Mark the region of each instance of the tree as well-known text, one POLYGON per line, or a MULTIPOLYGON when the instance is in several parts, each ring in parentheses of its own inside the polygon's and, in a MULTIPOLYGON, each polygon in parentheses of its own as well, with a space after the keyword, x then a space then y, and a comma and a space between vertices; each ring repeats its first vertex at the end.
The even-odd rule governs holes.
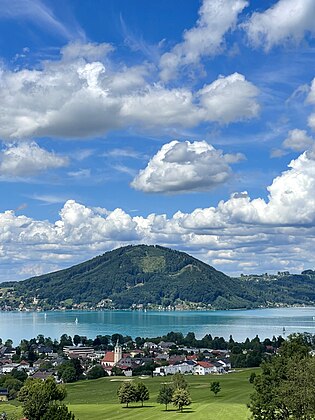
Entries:
POLYGON ((16 398, 17 395, 19 391, 22 387, 23 385, 22 381, 19 380, 10 375, 5 375, 4 377, 5 379, 3 383, 4 388, 7 388, 9 393, 9 398, 11 399, 16 398))
POLYGON ((49 407, 47 411, 42 418, 42 420, 75 420, 75 418, 74 414, 69 411, 67 406, 64 404, 52 403, 49 407))
POLYGON ((137 393, 137 397, 136 401, 141 401, 143 407, 144 400, 145 401, 149 400, 149 393, 148 389, 144 383, 143 382, 139 382, 137 385, 136 389, 137 393))
POLYGON ((62 379, 63 381, 67 383, 69 382, 73 382, 79 379, 83 373, 83 369, 79 360, 80 359, 72 359, 66 361, 59 366, 57 371, 58 373, 58 377, 62 379))
POLYGON ((173 386, 169 384, 162 384, 157 398, 157 402, 161 404, 165 404, 165 409, 167 412, 167 407, 172 401, 174 390, 173 386))
POLYGON ((214 393, 215 397, 221 390, 220 382, 216 381, 213 381, 210 385, 210 391, 214 393))
MULTIPOLYGON (((53 410, 52 405, 60 405, 60 401, 64 400, 66 395, 66 391, 64 387, 56 384, 53 378, 49 378, 44 382, 40 380, 30 378, 26 381, 24 386, 21 389, 18 395, 19 400, 23 402, 23 414, 30 420, 41 420, 49 418, 49 417, 45 417, 49 410, 53 410)), ((72 420, 73 416, 69 418, 72 420)))
POLYGON ((79 335, 75 334, 73 338, 73 342, 75 346, 76 345, 77 346, 81 341, 81 337, 79 335))
POLYGON ((60 338, 59 344, 59 348, 62 350, 64 346, 72 346, 73 344, 73 342, 71 336, 66 335, 68 334, 63 334, 60 338))
POLYGON ((184 375, 179 372, 178 372, 173 375, 172 382, 175 389, 182 389, 186 390, 188 386, 187 382, 184 376, 184 375))
POLYGON ((70 365, 65 365, 62 370, 59 370, 58 368, 58 377, 60 373, 60 377, 64 383, 68 383, 75 382, 77 378, 76 376, 76 372, 74 367, 70 365))
POLYGON ((24 382, 28 377, 27 373, 26 373, 25 369, 19 370, 15 368, 11 371, 11 373, 12 377, 19 380, 19 381, 24 382))
POLYGON ((300 335, 289 337, 288 341, 284 342, 280 349, 280 354, 273 357, 268 361, 263 362, 262 367, 262 373, 255 378, 254 385, 255 391, 251 397, 250 408, 254 419, 268 419, 272 420, 277 419, 313 419, 315 411, 315 360, 308 353, 308 346, 300 335))
POLYGON ((13 341, 11 339, 7 339, 4 344, 4 346, 10 349, 11 349, 13 345, 13 341))
POLYGON ((135 385, 131 382, 127 381, 129 382, 124 382, 118 389, 117 393, 119 400, 121 404, 126 404, 127 409, 129 404, 129 403, 138 401, 137 400, 137 389, 135 385))
POLYGON ((88 379, 95 379, 100 378, 105 376, 105 372, 103 368, 100 364, 98 364, 94 366, 88 371, 87 376, 88 379))
POLYGON ((183 411, 183 407, 190 405, 192 401, 190 395, 188 391, 184 389, 179 388, 175 390, 172 397, 172 401, 175 407, 177 407, 181 412, 183 411))
POLYGON ((249 383, 253 384, 257 375, 255 374, 257 373, 253 372, 250 374, 249 381, 249 383))

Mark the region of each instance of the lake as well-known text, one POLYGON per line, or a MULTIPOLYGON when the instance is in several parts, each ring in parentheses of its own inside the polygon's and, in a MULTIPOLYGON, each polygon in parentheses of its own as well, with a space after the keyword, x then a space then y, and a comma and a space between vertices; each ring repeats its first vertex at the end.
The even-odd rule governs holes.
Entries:
POLYGON ((227 340, 231 333, 235 340, 244 341, 246 337, 253 338, 258 334, 261 339, 268 337, 283 335, 283 328, 285 328, 285 335, 296 332, 309 332, 315 334, 315 307, 295 307, 291 308, 259 309, 251 310, 203 311, 172 311, 168 312, 150 311, 145 312, 137 311, 50 311, 46 313, 41 312, 0 312, 0 337, 4 340, 11 338, 17 345, 22 338, 30 339, 40 334, 59 339, 61 335, 65 333, 71 335, 77 334, 93 338, 99 334, 103 335, 117 333, 130 336, 153 337, 161 335, 171 331, 186 333, 191 331, 195 333, 197 338, 201 338, 209 332, 212 336, 222 336, 227 340))

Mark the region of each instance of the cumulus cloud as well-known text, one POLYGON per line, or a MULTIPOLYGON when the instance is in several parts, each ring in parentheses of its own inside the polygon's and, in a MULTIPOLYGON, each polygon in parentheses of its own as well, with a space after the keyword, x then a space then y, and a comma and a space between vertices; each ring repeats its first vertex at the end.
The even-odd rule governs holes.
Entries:
POLYGON ((214 121, 218 121, 222 123, 227 123, 234 121, 252 118, 258 115, 260 107, 256 99, 259 93, 258 89, 252 83, 247 81, 244 76, 238 73, 235 73, 226 77, 220 76, 217 80, 210 84, 205 86, 198 92, 201 104, 206 112, 207 120, 214 121))
POLYGON ((144 129, 161 130, 197 126, 203 122, 212 122, 227 123, 256 116, 259 109, 257 101, 258 89, 242 75, 236 73, 232 75, 220 78, 197 92, 184 88, 167 88, 160 83, 147 82, 149 75, 149 67, 141 66, 116 68, 110 61, 105 65, 101 58, 109 52, 111 47, 107 44, 87 44, 73 43, 63 48, 60 60, 42 62, 42 68, 13 71, 0 67, 0 137, 11 140, 32 137, 41 137, 45 136, 67 138, 90 137, 103 134, 114 129, 133 127, 144 129))
POLYGON ((315 34, 315 4, 313 0, 279 0, 276 4, 263 12, 255 12, 244 26, 250 41, 255 47, 262 46, 267 51, 276 45, 280 45, 289 42, 299 43, 307 32, 315 34))
POLYGON ((312 137, 308 136, 306 130, 294 129, 295 130, 290 130, 288 133, 288 137, 286 138, 282 144, 283 147, 287 149, 291 149, 295 151, 303 151, 313 146, 314 144, 314 140, 312 137))
POLYGON ((224 183, 230 178, 232 172, 229 163, 234 163, 245 158, 242 154, 238 154, 234 155, 230 154, 224 155, 221 150, 217 150, 211 145, 204 141, 187 142, 180 142, 175 140, 163 146, 152 158, 145 169, 141 170, 131 183, 131 186, 136 189, 151 193, 176 193, 208 190, 224 183))
POLYGON ((185 66, 193 64, 198 64, 201 58, 205 56, 212 56, 221 52, 224 42, 224 36, 227 32, 235 27, 239 13, 247 6, 248 2, 244 0, 203 0, 199 13, 199 18, 194 27, 188 30, 183 33, 183 41, 175 46, 171 51, 163 54, 160 60, 160 75, 162 80, 167 81, 175 77, 179 68, 185 66))
MULTIPOLYGON (((10 266, 11 278, 18 278, 24 266, 29 266, 31 262, 49 270, 52 264, 57 264, 61 268, 86 259, 112 248, 132 243, 159 244, 186 251, 227 272, 244 272, 286 269, 297 271, 314 264, 315 218, 315 153, 305 152, 289 164, 289 169, 276 177, 268 188, 268 199, 258 198, 251 199, 247 192, 234 193, 227 201, 220 201, 216 207, 197 208, 190 213, 176 212, 171 218, 164 214, 150 214, 146 216, 132 216, 123 210, 118 208, 112 211, 102 208, 91 208, 72 200, 68 200, 61 209, 59 219, 53 223, 16 215, 13 210, 0 213, 0 252, 2 263, 0 274, 0 279, 5 281, 6 269, 2 268, 6 264, 10 266)), ((170 161, 185 159, 187 155, 187 147, 177 150, 173 148, 174 154, 169 157, 170 161)))
POLYGON ((6 146, 0 153, 0 176, 9 177, 26 177, 33 176, 48 170, 67 166, 69 162, 68 158, 54 153, 41 148, 34 142, 24 142, 22 143, 14 144, 6 146))

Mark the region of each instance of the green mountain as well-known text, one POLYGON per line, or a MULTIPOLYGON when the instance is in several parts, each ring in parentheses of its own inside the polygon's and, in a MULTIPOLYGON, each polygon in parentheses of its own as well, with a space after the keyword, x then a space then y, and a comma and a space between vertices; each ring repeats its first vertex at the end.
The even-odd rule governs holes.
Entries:
POLYGON ((138 305, 159 305, 166 306, 185 301, 189 308, 196 304, 217 309, 245 308, 291 304, 315 304, 315 272, 308 270, 299 275, 284 273, 273 275, 244 276, 240 278, 232 278, 185 253, 158 246, 136 245, 117 249, 67 269, 17 282, 1 283, 0 288, 0 309, 6 305, 15 309, 22 301, 25 307, 39 306, 45 308, 65 306, 72 307, 81 304, 85 307, 101 307, 128 308, 138 305), (34 303, 34 298, 38 299, 40 303, 34 303))
POLYGON ((210 304, 216 308, 236 308, 257 306, 257 297, 244 282, 237 279, 233 279, 185 253, 158 246, 137 245, 124 247, 114 250, 80 264, 67 269, 28 279, 23 281, 1 284, 1 287, 8 286, 13 288, 15 297, 27 302, 35 296, 51 305, 55 306, 65 301, 74 304, 86 303, 87 305, 94 306, 103 300, 110 299, 115 308, 128 308, 136 304, 156 304, 166 306, 180 300, 205 304, 210 304))

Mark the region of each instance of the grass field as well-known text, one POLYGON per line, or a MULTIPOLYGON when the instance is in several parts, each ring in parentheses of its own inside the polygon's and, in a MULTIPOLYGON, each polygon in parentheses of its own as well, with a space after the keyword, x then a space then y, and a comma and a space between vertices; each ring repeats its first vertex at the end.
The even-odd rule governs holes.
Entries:
POLYGON ((143 408, 137 403, 131 404, 131 408, 126 408, 118 403, 116 392, 123 378, 105 378, 97 380, 80 382, 67 385, 68 396, 66 402, 69 407, 79 420, 129 419, 136 420, 172 419, 182 415, 186 419, 202 420, 206 419, 213 420, 243 420, 248 419, 250 414, 246 406, 253 388, 248 379, 253 369, 221 376, 186 376, 193 402, 181 415, 171 404, 168 411, 164 411, 166 407, 156 403, 157 396, 161 383, 171 381, 171 377, 163 378, 159 377, 142 379, 149 389, 150 399, 143 408), (214 380, 219 380, 221 385, 221 391, 215 398, 209 389, 209 383, 214 380))
MULTIPOLYGON (((96 380, 84 381, 66 385, 68 395, 65 401, 78 420, 106 420, 116 419, 147 420, 156 420, 173 419, 183 415, 185 419, 202 420, 246 420, 251 415, 246 406, 253 388, 248 380, 250 373, 259 369, 245 369, 239 372, 221 376, 186 376, 193 403, 180 414, 171 404, 165 412, 165 406, 156 403, 157 396, 161 383, 171 381, 171 376, 165 378, 161 377, 149 377, 141 379, 146 384, 150 393, 150 400, 146 402, 143 408, 137 403, 131 404, 128 409, 118 403, 117 394, 117 389, 125 377, 105 378, 96 380), (221 391, 216 397, 211 393, 209 383, 214 380, 218 380, 221 385, 221 391)), ((8 403, 0 403, 0 412, 5 411, 9 414, 21 415, 21 408, 8 403)), ((136 381, 141 380, 137 378, 132 379, 136 381)))

